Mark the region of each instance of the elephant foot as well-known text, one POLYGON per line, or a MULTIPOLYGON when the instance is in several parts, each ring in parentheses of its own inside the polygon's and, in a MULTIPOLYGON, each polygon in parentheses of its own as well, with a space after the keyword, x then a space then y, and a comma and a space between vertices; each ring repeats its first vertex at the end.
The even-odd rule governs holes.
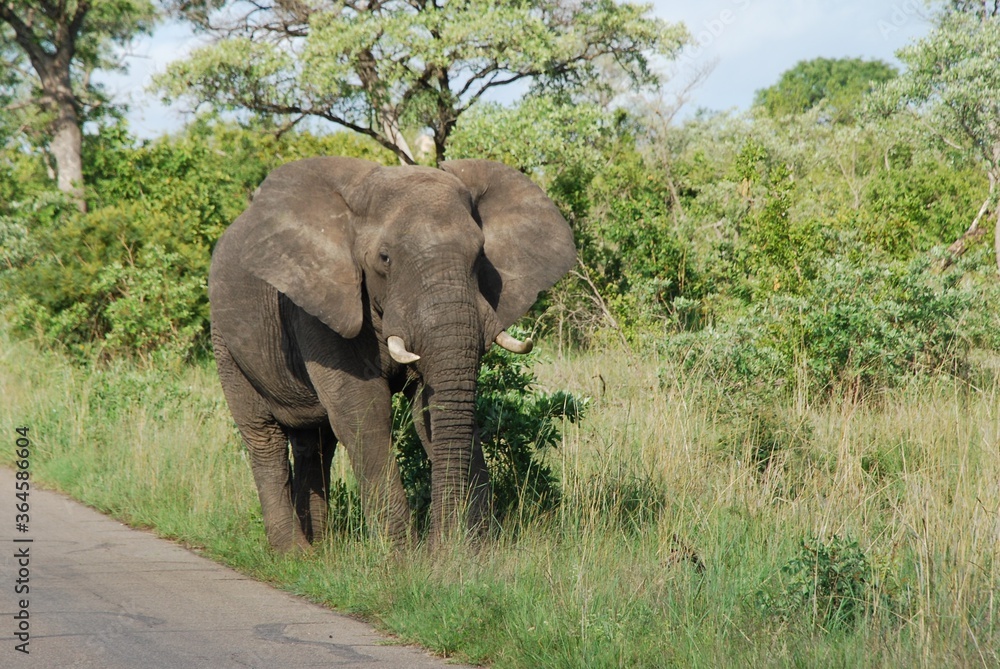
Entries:
POLYGON ((294 539, 281 541, 269 541, 270 546, 275 553, 285 555, 303 553, 311 553, 315 550, 305 536, 298 534, 294 539))
POLYGON ((277 523, 268 523, 265 516, 265 532, 271 548, 275 553, 284 554, 295 552, 312 552, 313 548, 309 538, 303 530, 294 512, 287 514, 283 522, 277 523))

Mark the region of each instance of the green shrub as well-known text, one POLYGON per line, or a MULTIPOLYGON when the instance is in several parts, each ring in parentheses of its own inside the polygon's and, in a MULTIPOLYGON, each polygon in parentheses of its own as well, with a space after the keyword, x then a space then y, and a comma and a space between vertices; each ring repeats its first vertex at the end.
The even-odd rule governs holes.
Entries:
POLYGON ((147 247, 137 264, 124 265, 116 262, 104 268, 97 278, 95 290, 117 296, 104 310, 109 324, 102 345, 115 352, 131 351, 140 358, 152 352, 175 358, 183 358, 193 348, 205 328, 204 297, 207 279, 190 273, 178 277, 175 267, 182 266, 180 254, 165 252, 157 246, 147 247))
POLYGON ((849 224, 863 233, 867 247, 897 259, 911 258, 914 254, 927 251, 936 245, 948 245, 957 239, 968 226, 985 197, 988 186, 978 167, 953 152, 921 152, 904 145, 889 149, 885 159, 891 169, 878 170, 864 187, 862 207, 849 215, 849 224))
POLYGON ((789 620, 804 616, 812 626, 828 631, 852 628, 870 612, 874 597, 878 594, 875 590, 875 575, 868 557, 855 540, 834 535, 827 543, 818 538, 801 540, 799 553, 782 567, 778 583, 769 590, 763 590, 758 593, 758 601, 763 612, 789 620))
MULTIPOLYGON (((545 450, 558 446, 561 438, 559 423, 561 419, 575 421, 582 417, 587 405, 587 400, 562 391, 549 393, 535 387, 536 379, 529 366, 530 356, 515 355, 495 345, 483 358, 477 386, 476 415, 481 442, 490 472, 495 517, 501 524, 552 509, 559 503, 561 495, 557 476, 544 458, 545 450)), ((397 457, 410 504, 421 528, 425 526, 430 503, 431 466, 412 424, 411 411, 403 399, 397 395, 394 414, 394 436, 397 447, 397 457)))
MULTIPOLYGON (((679 225, 667 172, 637 148, 634 131, 622 116, 617 126, 614 140, 603 147, 606 154, 600 166, 573 164, 564 166, 549 179, 549 194, 562 209, 573 228, 580 258, 585 268, 586 278, 572 276, 573 298, 562 295, 563 319, 596 331, 595 322, 605 325, 610 315, 626 336, 634 340, 652 327, 673 318, 675 301, 679 296, 697 297, 701 282, 692 244, 685 229, 679 225)), ((586 341, 593 332, 583 332, 579 339, 586 341)))
POLYGON ((896 386, 914 375, 938 373, 962 373, 971 351, 977 346, 995 347, 996 338, 992 315, 980 306, 991 302, 995 286, 962 279, 964 274, 933 272, 930 256, 905 263, 855 263, 838 257, 824 261, 808 291, 801 295, 774 295, 750 306, 747 314, 696 333, 684 333, 670 337, 664 346, 671 355, 682 357, 688 370, 698 370, 723 387, 734 391, 772 394, 778 389, 804 387, 819 397, 839 388, 861 395, 896 386))
POLYGON ((123 124, 108 126, 85 138, 84 167, 89 212, 81 215, 63 196, 48 191, 7 188, 0 171, 0 192, 8 190, 24 199, 0 208, 0 241, 4 242, 0 289, 16 307, 12 322, 22 332, 34 332, 44 342, 67 350, 83 361, 95 356, 148 358, 156 354, 184 358, 207 351, 208 305, 205 287, 212 248, 223 231, 247 206, 250 195, 272 169, 287 161, 312 155, 335 154, 386 160, 388 155, 372 143, 343 132, 321 137, 295 131, 277 138, 264 127, 247 127, 200 119, 177 136, 136 143, 123 124))

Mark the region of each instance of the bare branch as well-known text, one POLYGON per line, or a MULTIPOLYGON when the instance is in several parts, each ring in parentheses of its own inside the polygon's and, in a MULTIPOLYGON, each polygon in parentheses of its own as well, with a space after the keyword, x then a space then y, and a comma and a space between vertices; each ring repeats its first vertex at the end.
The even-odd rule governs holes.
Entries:
POLYGON ((608 307, 599 290, 592 280, 588 269, 582 259, 577 258, 577 263, 580 269, 579 271, 571 271, 571 275, 575 276, 586 283, 591 290, 593 303, 600 309, 602 314, 612 328, 616 330, 626 350, 631 351, 629 344, 622 329, 608 307))
POLYGON ((946 269, 956 262, 966 251, 970 242, 982 236, 986 231, 980 227, 981 221, 995 203, 997 181, 991 176, 990 181, 990 192, 969 228, 953 243, 948 247, 945 257, 941 260, 940 270, 946 269))

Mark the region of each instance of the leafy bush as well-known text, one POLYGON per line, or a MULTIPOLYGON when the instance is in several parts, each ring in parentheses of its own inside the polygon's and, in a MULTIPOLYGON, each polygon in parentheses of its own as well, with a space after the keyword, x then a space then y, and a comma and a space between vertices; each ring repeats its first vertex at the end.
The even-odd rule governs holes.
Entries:
POLYGON ((804 386, 820 396, 841 387, 864 396, 882 388, 896 386, 914 374, 961 372, 973 347, 996 345, 990 314, 979 308, 994 288, 963 281, 960 273, 935 273, 928 256, 906 263, 860 264, 837 258, 825 261, 807 293, 799 296, 775 295, 751 306, 746 315, 696 333, 683 333, 669 338, 665 346, 670 354, 682 357, 687 368, 702 371, 722 386, 736 391, 770 393, 775 389, 804 386))
POLYGON ((39 330, 44 339, 54 340, 83 356, 94 350, 105 356, 115 355, 147 359, 151 356, 175 360, 182 359, 190 353, 203 333, 207 319, 205 311, 205 278, 189 273, 178 274, 177 267, 183 267, 179 254, 164 252, 158 245, 144 249, 136 260, 125 264, 117 260, 100 269, 87 290, 100 301, 96 305, 87 301, 77 302, 66 308, 50 310, 30 295, 20 297, 16 302, 15 323, 39 330))
MULTIPOLYGON (((82 215, 63 197, 51 193, 18 191, 25 198, 0 210, 0 237, 4 242, 4 265, 0 273, 0 288, 17 306, 12 321, 23 332, 35 332, 44 342, 67 349, 83 361, 95 355, 147 358, 158 353, 183 359, 207 349, 208 307, 205 286, 212 248, 224 229, 247 205, 250 194, 273 168, 291 159, 330 153, 386 160, 385 152, 358 138, 341 133, 318 138, 306 133, 288 133, 278 139, 261 127, 243 127, 204 120, 190 125, 182 135, 137 143, 122 125, 109 126, 86 138, 84 163, 89 211, 82 215)), ((0 181, 0 192, 13 190, 0 181)))
POLYGON ((987 184, 975 165, 953 151, 918 151, 913 147, 902 144, 887 150, 885 160, 890 169, 878 171, 865 186, 861 210, 850 215, 850 224, 861 231, 871 248, 897 259, 911 258, 914 253, 929 251, 934 245, 949 244, 959 237, 971 222, 978 208, 986 196, 987 184))
POLYGON ((733 244, 733 269, 737 274, 732 278, 736 294, 748 300, 764 298, 772 294, 800 294, 814 275, 818 252, 817 235, 811 222, 790 217, 790 209, 794 193, 795 183, 789 166, 775 159, 761 142, 751 138, 744 145, 734 161, 734 171, 747 200, 747 211, 736 227, 738 236, 733 244))
POLYGON ((597 312, 593 320, 605 323, 609 317, 631 339, 674 317, 676 299, 698 297, 702 285, 693 247, 685 229, 678 225, 668 174, 637 149, 632 131, 624 125, 616 129, 619 133, 600 169, 574 165, 556 174, 549 184, 550 195, 561 207, 574 228, 577 247, 588 276, 571 278, 579 300, 563 299, 566 317, 571 321, 585 321, 580 313, 597 312))
POLYGON ((484 453, 491 472, 495 515, 501 523, 519 511, 528 515, 553 508, 560 502, 559 479, 543 459, 546 449, 558 447, 561 437, 559 426, 561 418, 574 422, 583 417, 588 401, 564 391, 547 392, 535 387, 536 379, 529 366, 529 359, 494 346, 484 358, 477 389, 476 411, 484 453))
MULTIPOLYGON (((529 366, 530 356, 515 355, 495 345, 483 358, 477 386, 476 417, 480 430, 479 435, 490 472, 494 515, 501 524, 518 516, 530 516, 553 508, 561 501, 558 477, 544 460, 545 451, 558 445, 561 438, 559 420, 575 421, 582 417, 587 405, 587 400, 562 391, 549 393, 534 387, 536 380, 529 366)), ((394 414, 394 439, 397 445, 397 456, 411 508, 416 515, 420 528, 426 525, 431 496, 430 484, 431 466, 413 426, 410 407, 397 395, 394 414)))
POLYGON ((828 542, 815 538, 800 541, 800 553, 781 568, 780 583, 770 590, 758 592, 758 600, 763 612, 787 619, 803 616, 814 626, 827 631, 853 628, 870 610, 873 599, 876 595, 874 571, 868 557, 855 540, 834 535, 828 542))
POLYGON ((105 309, 109 327, 102 344, 115 352, 130 351, 141 357, 152 351, 174 358, 182 358, 193 348, 199 336, 203 334, 205 319, 203 308, 206 279, 190 273, 177 279, 175 268, 183 264, 179 254, 165 252, 153 245, 142 256, 139 264, 124 265, 116 262, 104 268, 98 277, 95 290, 118 296, 105 309))

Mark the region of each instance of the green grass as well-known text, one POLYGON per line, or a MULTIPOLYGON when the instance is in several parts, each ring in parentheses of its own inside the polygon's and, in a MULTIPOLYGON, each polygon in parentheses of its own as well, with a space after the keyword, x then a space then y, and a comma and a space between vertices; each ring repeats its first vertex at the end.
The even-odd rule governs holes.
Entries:
MULTIPOLYGON (((279 559, 266 549, 252 477, 210 365, 154 371, 121 364, 85 371, 4 335, 0 342, 0 413, 13 451, 14 426, 30 426, 35 479, 131 523, 185 543, 242 571, 343 611, 359 614, 406 641, 417 642, 443 655, 500 667, 806 667, 999 666, 1000 657, 1000 431, 1000 386, 984 363, 982 381, 972 384, 943 378, 920 381, 864 404, 845 399, 814 406, 801 399, 761 408, 768 429, 746 428, 745 415, 694 377, 682 376, 666 360, 634 359, 613 351, 543 359, 535 367, 544 385, 594 397, 591 410, 581 423, 564 425, 563 444, 550 456, 563 481, 564 502, 556 512, 499 537, 475 553, 456 546, 434 553, 395 554, 378 540, 334 532, 310 555, 279 559), (819 611, 841 574, 850 579, 856 620, 835 625, 819 611), (826 554, 809 564, 807 546, 835 546, 838 537, 851 537, 861 552, 851 559, 826 554), (763 466, 758 455, 766 437, 769 458, 763 466), (798 558, 804 569, 782 569, 798 558)), ((334 469, 349 479, 347 464, 339 454, 334 469)))

